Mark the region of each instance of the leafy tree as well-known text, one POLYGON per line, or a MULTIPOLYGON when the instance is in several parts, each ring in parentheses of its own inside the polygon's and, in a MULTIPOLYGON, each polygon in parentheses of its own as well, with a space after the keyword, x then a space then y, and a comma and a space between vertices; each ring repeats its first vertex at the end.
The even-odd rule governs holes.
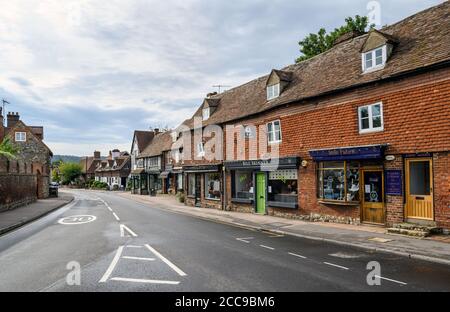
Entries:
POLYGON ((17 155, 19 152, 19 147, 14 145, 9 137, 5 137, 1 143, 0 144, 0 156, 4 156, 9 159, 15 159, 17 155))
POLYGON ((80 164, 79 163, 75 163, 67 162, 69 163, 64 163, 60 164, 59 168, 62 182, 63 185, 69 184, 76 181, 82 173, 82 168, 80 164))
POLYGON ((56 182, 60 183, 61 179, 61 177, 57 168, 54 168, 52 171, 52 181, 54 182, 56 182))
MULTIPOLYGON (((365 16, 362 17, 357 15, 353 18, 348 16, 345 20, 346 24, 336 29, 328 34, 324 28, 321 28, 317 34, 310 34, 299 42, 301 55, 296 61, 297 63, 306 60, 324 52, 330 49, 333 45, 336 39, 342 35, 349 32, 356 31, 354 32, 365 33, 368 26, 368 18, 365 16)), ((370 25, 370 28, 372 28, 376 25, 370 25)))

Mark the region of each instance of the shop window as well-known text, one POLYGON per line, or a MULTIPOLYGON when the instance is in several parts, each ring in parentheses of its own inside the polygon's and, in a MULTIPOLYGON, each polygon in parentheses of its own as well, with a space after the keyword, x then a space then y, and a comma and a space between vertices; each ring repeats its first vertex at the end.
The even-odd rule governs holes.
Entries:
POLYGON ((178 190, 181 190, 179 191, 183 190, 183 176, 182 174, 178 174, 177 177, 177 186, 178 190))
POLYGON ((269 171, 268 191, 268 197, 269 201, 275 202, 286 203, 297 203, 298 199, 297 195, 298 193, 298 182, 297 169, 287 169, 283 170, 278 170, 270 172, 269 171))
POLYGON ((382 103, 377 103, 370 105, 362 106, 358 108, 359 122, 359 132, 364 133, 378 131, 383 131, 383 120, 382 107, 382 103))
POLYGON ((191 196, 195 196, 195 174, 188 174, 188 195, 191 196))
POLYGON ((220 186, 220 174, 218 173, 206 173, 205 176, 205 198, 207 199, 220 200, 221 193, 220 186))
POLYGON ((233 198, 241 199, 245 199, 252 200, 254 196, 253 176, 251 171, 235 171, 234 174, 234 189, 233 198))
POLYGON ((318 180, 318 198, 324 200, 348 202, 359 202, 359 163, 355 162, 342 161, 340 162, 323 162, 319 164, 317 182, 318 180))

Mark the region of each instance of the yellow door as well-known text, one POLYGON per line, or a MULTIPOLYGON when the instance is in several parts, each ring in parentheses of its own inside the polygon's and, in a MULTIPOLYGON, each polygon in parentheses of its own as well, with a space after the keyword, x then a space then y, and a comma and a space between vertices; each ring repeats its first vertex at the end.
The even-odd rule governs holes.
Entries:
POLYGON ((362 170, 362 208, 363 222, 381 224, 385 224, 384 215, 384 179, 382 170, 362 170))
POLYGON ((429 220, 434 220, 433 211, 433 197, 432 162, 431 158, 418 158, 414 159, 406 159, 406 217, 411 218, 429 220))

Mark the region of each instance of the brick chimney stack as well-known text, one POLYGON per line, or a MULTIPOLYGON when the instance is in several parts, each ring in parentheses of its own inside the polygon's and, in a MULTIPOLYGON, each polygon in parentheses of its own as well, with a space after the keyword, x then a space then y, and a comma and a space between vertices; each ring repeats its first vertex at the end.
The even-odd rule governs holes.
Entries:
POLYGON ((12 112, 8 112, 7 117, 7 127, 10 128, 16 125, 16 124, 20 119, 19 113, 17 111, 16 113, 12 112))
POLYGON ((99 151, 94 151, 94 159, 100 159, 101 157, 101 152, 99 151))

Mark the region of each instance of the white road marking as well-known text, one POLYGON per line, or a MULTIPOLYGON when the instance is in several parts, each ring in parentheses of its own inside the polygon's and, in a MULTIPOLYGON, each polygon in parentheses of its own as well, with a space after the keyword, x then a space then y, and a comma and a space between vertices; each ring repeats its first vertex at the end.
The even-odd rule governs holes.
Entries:
POLYGON ((241 241, 245 243, 251 243, 247 240, 252 239, 254 239, 254 237, 250 237, 246 238, 236 238, 236 240, 241 241))
POLYGON ((107 206, 107 209, 111 212, 112 212, 114 211, 110 208, 112 207, 107 206))
POLYGON ((327 262, 323 262, 324 264, 335 267, 340 268, 345 270, 349 270, 349 268, 335 264, 327 262))
POLYGON ((148 244, 145 244, 145 246, 159 258, 164 262, 176 272, 181 276, 186 276, 187 274, 185 273, 175 265, 163 256, 161 254, 148 244))
POLYGON ((117 221, 120 221, 120 219, 117 215, 117 214, 113 212, 113 215, 117 221))
POLYGON ((131 245, 127 245, 124 247, 133 248, 141 248, 144 246, 131 245))
POLYGON ((179 281, 172 281, 156 280, 140 279, 128 278, 114 277, 110 280, 121 281, 129 282, 142 283, 163 284, 167 284, 176 285, 180 283, 179 281))
POLYGON ((259 245, 259 246, 267 249, 274 250, 275 248, 264 245, 259 245))
POLYGON ((135 233, 129 228, 123 224, 120 224, 120 231, 121 237, 125 237, 125 229, 131 236, 135 237, 139 236, 135 233))
POLYGON ((105 273, 99 282, 99 283, 103 283, 106 282, 113 271, 118 262, 123 251, 124 246, 120 246, 117 251, 110 265, 105 273))
POLYGON ((306 259, 307 257, 294 253, 289 252, 287 253, 293 256, 301 258, 306 259))
POLYGON ((155 258, 148 258, 142 257, 126 256, 121 257, 124 259, 136 260, 151 261, 155 261, 155 258))
POLYGON ((395 280, 380 276, 376 275, 375 276, 375 277, 389 281, 403 285, 407 285, 407 283, 395 280))

